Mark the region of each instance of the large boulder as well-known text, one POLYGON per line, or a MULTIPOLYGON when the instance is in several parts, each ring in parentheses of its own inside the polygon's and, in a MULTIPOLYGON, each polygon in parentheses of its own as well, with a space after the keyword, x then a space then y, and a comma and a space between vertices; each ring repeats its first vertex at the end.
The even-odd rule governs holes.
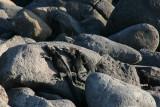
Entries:
POLYGON ((151 26, 153 25, 145 24, 136 24, 138 25, 134 25, 123 30, 115 34, 108 37, 109 39, 119 43, 121 43, 131 47, 137 50, 144 49, 148 49, 154 51, 156 50, 159 44, 159 34, 155 27, 151 26))
POLYGON ((78 21, 77 21, 71 16, 65 12, 60 10, 54 10, 56 11, 52 11, 50 16, 51 16, 52 21, 52 25, 53 25, 58 34, 65 33, 69 35, 70 36, 77 35, 83 33, 83 29, 80 25, 78 21))
MULTIPOLYGON (((92 60, 94 64, 98 63, 101 57, 100 55, 93 51, 80 47, 75 45, 62 42, 41 42, 39 43, 29 44, 25 45, 21 45, 11 48, 3 54, 0 58, 0 84, 6 88, 10 88, 20 86, 26 86, 40 91, 43 90, 49 91, 58 95, 62 96, 62 98, 67 98, 73 100, 73 96, 71 92, 70 88, 67 82, 65 81, 58 81, 55 76, 58 72, 54 66, 52 61, 44 60, 46 59, 41 57, 43 56, 39 54, 42 52, 46 52, 42 48, 46 45, 52 46, 51 47, 55 46, 61 49, 64 48, 70 48, 70 47, 78 49, 81 52, 86 55, 92 60)), ((82 90, 82 94, 84 91, 84 89, 79 88, 75 88, 78 90, 82 90)))
MULTIPOLYGON (((65 2, 67 3, 63 6, 66 8, 67 12, 68 13, 77 20, 80 21, 82 21, 92 17, 93 18, 94 18, 100 21, 105 25, 106 25, 106 19, 97 11, 99 10, 97 10, 92 6, 91 5, 84 2, 78 1, 68 1, 70 2, 65 2)), ((109 9, 108 6, 107 9, 109 9)), ((110 13, 109 11, 108 15, 110 13)), ((112 9, 111 7, 110 9, 112 9)))
POLYGON ((127 106, 146 107, 156 107, 156 105, 155 101, 151 95, 147 92, 137 87, 130 84, 125 83, 109 76, 101 73, 93 73, 89 75, 86 81, 86 96, 87 102, 89 107, 114 107, 118 106, 122 107, 127 106))
POLYGON ((136 63, 142 60, 142 58, 139 52, 135 50, 134 49, 122 44, 118 43, 117 43, 106 38, 98 35, 90 34, 81 34, 75 39, 74 44, 79 45, 92 50, 95 51, 101 55, 107 54, 111 56, 113 59, 121 61, 127 63, 131 64, 136 63))
POLYGON ((153 25, 160 33, 160 20, 159 22, 160 16, 159 12, 160 10, 160 3, 159 5, 160 0, 127 0, 120 0, 116 6, 116 7, 112 13, 108 21, 106 28, 106 35, 108 36, 116 33, 130 26, 141 23, 147 23, 153 25))
POLYGON ((11 21, 12 25, 11 27, 12 31, 22 36, 27 37, 33 38, 34 40, 39 41, 43 41, 45 40, 51 35, 52 31, 48 25, 37 16, 35 14, 28 10, 24 9, 19 12, 17 14, 11 21))
POLYGON ((102 56, 101 60, 98 63, 96 69, 97 67, 97 72, 103 73, 115 78, 130 84, 136 85, 136 86, 140 87, 140 83, 139 78, 136 71, 135 67, 131 66, 132 65, 127 64, 117 61, 116 62, 113 58, 106 54, 107 55, 102 56))

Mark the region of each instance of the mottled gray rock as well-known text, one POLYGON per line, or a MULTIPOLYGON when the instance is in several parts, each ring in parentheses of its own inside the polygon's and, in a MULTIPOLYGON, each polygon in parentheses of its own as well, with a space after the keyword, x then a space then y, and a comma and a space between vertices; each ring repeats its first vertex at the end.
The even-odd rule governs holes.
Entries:
POLYGON ((105 25, 106 25, 106 19, 104 19, 104 17, 92 6, 83 2, 79 1, 68 1, 70 2, 65 2, 67 3, 63 6, 66 8, 67 12, 68 13, 77 20, 80 21, 82 21, 92 17, 93 18, 94 18, 100 21, 105 25))
POLYGON ((139 62, 138 65, 152 66, 155 66, 160 68, 160 52, 154 52, 146 49, 142 49, 139 51, 142 56, 142 61, 139 62))
POLYGON ((48 101, 45 99, 34 95, 34 93, 31 89, 27 88, 14 88, 7 91, 10 101, 9 99, 9 105, 11 105, 13 107, 53 107, 52 103, 49 101, 48 101))
POLYGON ((14 47, 18 45, 26 44, 26 43, 22 37, 20 36, 14 36, 14 37, 8 40, 7 40, 0 44, 0 56, 10 48, 14 47))
POLYGON ((72 16, 71 16, 65 12, 64 11, 56 10, 54 11, 52 11, 51 15, 53 22, 52 24, 55 26, 56 30, 57 32, 58 30, 58 34, 65 33, 70 36, 75 35, 77 35, 83 32, 83 28, 80 26, 79 22, 72 18, 72 16))
POLYGON ((74 105, 75 104, 70 101, 71 100, 66 100, 62 99, 63 100, 48 100, 51 102, 53 106, 54 107, 77 107, 74 105))
POLYGON ((135 67, 133 67, 128 64, 123 63, 118 61, 116 61, 111 57, 108 55, 104 55, 98 63, 96 69, 97 67, 97 72, 103 73, 115 78, 123 81, 127 83, 135 85, 139 87, 140 87, 140 83, 139 78, 136 71, 135 67))
MULTIPOLYGON (((55 78, 55 75, 57 72, 53 65, 52 61, 48 61, 43 58, 39 53, 44 52, 43 47, 47 44, 50 46, 56 46, 60 48, 67 48, 71 47, 79 49, 79 51, 88 56, 92 60, 94 64, 97 64, 101 57, 100 55, 93 51, 74 45, 63 42, 38 42, 40 43, 22 45, 11 48, 0 57, 0 84, 6 88, 16 87, 17 85, 21 85, 33 88, 40 90, 44 90, 49 91, 61 96, 61 97, 66 98, 73 100, 73 97, 68 85, 66 81, 62 81, 58 82, 55 78)), ((78 87, 77 90, 79 89, 78 87)))
POLYGON ((52 31, 48 25, 37 16, 35 14, 28 10, 24 9, 19 12, 17 14, 11 21, 12 25, 11 27, 12 31, 22 36, 32 38, 37 41, 43 41, 45 40, 51 35, 52 31))
POLYGON ((7 19, 8 17, 7 13, 2 9, 0 9, 0 18, 7 19))
POLYGON ((78 36, 75 40, 74 44, 79 45, 92 50, 95 51, 101 55, 105 54, 109 54, 110 56, 116 60, 122 61, 123 62, 132 64, 141 61, 142 58, 141 57, 140 53, 132 48, 129 47, 125 45, 117 43, 106 38, 98 35, 86 34, 82 34, 78 36))
POLYGON ((85 20, 80 23, 82 27, 83 27, 85 31, 84 32, 88 34, 97 34, 98 35, 103 34, 104 30, 104 26, 102 22, 94 18, 89 18, 85 20))
POLYGON ((118 106, 122 107, 127 106, 146 107, 156 107, 156 105, 155 101, 151 95, 147 92, 137 87, 130 84, 125 83, 109 76, 101 73, 93 73, 89 75, 86 81, 86 96, 87 102, 89 107, 113 107, 118 106))
POLYGON ((7 14, 9 18, 10 18, 14 17, 17 13, 19 11, 23 8, 18 6, 13 5, 0 1, 0 9, 3 9, 7 14))
POLYGON ((109 39, 119 43, 121 43, 131 47, 137 50, 144 49, 148 49, 154 51, 156 50, 159 44, 159 34, 157 30, 152 25, 146 24, 136 24, 138 25, 134 25, 123 30, 115 34, 108 37, 109 39))
POLYGON ((48 100, 54 100, 63 99, 59 96, 54 94, 43 92, 36 92, 36 96, 37 95, 44 98, 48 100))

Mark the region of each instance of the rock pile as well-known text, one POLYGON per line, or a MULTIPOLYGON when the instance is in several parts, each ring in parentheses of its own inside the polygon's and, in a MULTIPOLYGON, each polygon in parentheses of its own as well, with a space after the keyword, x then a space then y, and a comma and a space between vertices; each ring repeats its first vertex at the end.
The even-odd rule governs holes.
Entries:
POLYGON ((0 107, 112 107, 119 106, 126 107, 130 106, 143 107, 156 107, 160 106, 160 61, 159 34, 160 30, 159 23, 159 18, 160 0, 88 0, 0 0, 0 83, 0 107))

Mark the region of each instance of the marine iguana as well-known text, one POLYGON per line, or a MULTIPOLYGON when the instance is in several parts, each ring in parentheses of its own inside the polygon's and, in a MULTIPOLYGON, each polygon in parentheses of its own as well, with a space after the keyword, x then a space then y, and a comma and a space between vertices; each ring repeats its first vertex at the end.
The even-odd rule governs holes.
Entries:
POLYGON ((75 81, 75 84, 74 83, 72 77, 75 77, 76 79, 76 73, 72 72, 71 71, 69 66, 63 59, 59 52, 60 52, 60 48, 59 50, 56 46, 55 49, 53 47, 49 47, 47 44, 45 47, 44 45, 44 50, 46 51, 49 56, 48 56, 44 53, 39 53, 43 56, 42 57, 53 62, 53 64, 57 70, 60 78, 59 80, 62 81, 65 76, 67 81, 67 82, 72 93, 74 97, 74 102, 78 104, 79 103, 78 94, 75 89, 75 86, 73 85, 77 84, 80 86, 83 85, 77 82, 79 81, 75 81))

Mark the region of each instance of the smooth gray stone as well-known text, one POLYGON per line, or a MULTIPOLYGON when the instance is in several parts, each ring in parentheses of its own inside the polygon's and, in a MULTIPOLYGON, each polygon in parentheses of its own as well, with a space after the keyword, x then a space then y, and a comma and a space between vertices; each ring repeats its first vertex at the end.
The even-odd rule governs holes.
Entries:
POLYGON ((145 23, 143 24, 139 24, 131 26, 115 34, 108 37, 109 39, 119 43, 124 44, 133 48, 137 50, 144 49, 148 49, 154 51, 156 50, 159 44, 159 34, 155 27, 154 27, 151 25, 145 23))
MULTIPOLYGON (((159 33, 160 31, 160 25, 159 27, 160 21, 160 12, 159 14, 160 8, 160 0, 126 0, 120 0, 116 6, 116 7, 113 11, 108 21, 107 20, 106 31, 106 36, 109 36, 113 34, 117 33, 126 28, 133 25, 143 23, 147 23, 154 26, 158 31, 159 33)), ((160 51, 160 46, 158 46, 158 51, 160 51)))
POLYGON ((105 74, 99 73, 93 73, 89 75, 86 81, 86 96, 87 102, 89 107, 123 107, 127 106, 127 107, 131 106, 140 107, 156 107, 156 105, 155 101, 151 95, 147 92, 143 90, 140 89, 140 88, 130 84, 125 83, 121 81, 111 77, 105 74))
POLYGON ((145 49, 141 49, 139 52, 141 53, 142 57, 142 61, 139 62, 138 65, 152 66, 156 66, 156 67, 160 68, 160 52, 154 52, 150 50, 145 49))
POLYGON ((136 63, 142 60, 142 58, 139 52, 132 48, 122 44, 118 43, 117 43, 106 38, 99 35, 89 34, 81 34, 75 39, 74 44, 85 47, 86 48, 90 49, 94 51, 95 51, 101 55, 107 54, 111 56, 113 59, 118 60, 122 62, 131 64, 136 63))

